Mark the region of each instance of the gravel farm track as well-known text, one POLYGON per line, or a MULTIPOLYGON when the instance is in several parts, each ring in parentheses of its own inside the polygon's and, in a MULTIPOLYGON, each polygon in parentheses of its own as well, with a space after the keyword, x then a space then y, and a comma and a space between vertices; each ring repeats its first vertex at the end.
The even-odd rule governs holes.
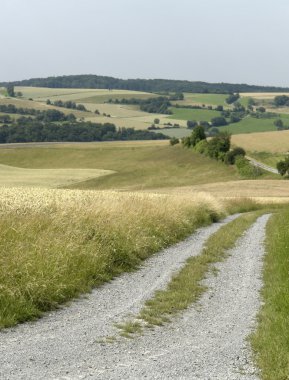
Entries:
POLYGON ((196 379, 207 380, 211 379, 226 380, 245 379, 256 380, 260 378, 252 362, 252 355, 247 337, 255 326, 256 315, 261 303, 259 292, 262 285, 261 274, 264 249, 265 227, 270 215, 262 215, 239 239, 226 260, 217 264, 218 272, 209 274, 204 283, 209 287, 199 301, 175 318, 172 323, 153 329, 146 329, 143 335, 130 339, 120 337, 112 343, 104 342, 102 338, 118 334, 114 324, 125 320, 127 316, 137 314, 143 305, 145 300, 151 298, 156 289, 164 289, 171 277, 184 263, 188 257, 199 254, 208 237, 222 226, 238 216, 234 215, 223 221, 198 230, 186 240, 155 255, 146 261, 138 271, 127 273, 96 289, 86 297, 83 297, 60 309, 46 314, 43 318, 34 322, 27 323, 0 332, 0 380, 81 379, 196 379))

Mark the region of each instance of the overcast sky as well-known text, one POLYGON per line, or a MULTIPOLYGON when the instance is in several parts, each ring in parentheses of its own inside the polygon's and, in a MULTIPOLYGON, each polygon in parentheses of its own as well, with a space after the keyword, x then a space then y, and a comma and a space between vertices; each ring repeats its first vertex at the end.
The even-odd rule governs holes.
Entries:
POLYGON ((105 75, 123 78, 159 78, 178 79, 289 86, 289 51, 288 47, 289 25, 289 0, 112 0, 0 0, 0 44, 1 48, 0 67, 0 81, 17 80, 58 75, 83 74, 92 74, 105 75))

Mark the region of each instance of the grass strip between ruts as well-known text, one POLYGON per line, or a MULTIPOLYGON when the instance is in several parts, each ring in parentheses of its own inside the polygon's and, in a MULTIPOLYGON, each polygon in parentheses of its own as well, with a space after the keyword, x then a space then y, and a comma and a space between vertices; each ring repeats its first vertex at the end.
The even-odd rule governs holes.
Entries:
POLYGON ((188 308, 192 303, 197 301, 206 288, 201 282, 205 277, 209 270, 214 270, 213 264, 226 258, 228 250, 234 247, 236 241, 264 211, 258 211, 247 213, 222 227, 208 239, 201 255, 189 258, 186 264, 172 279, 165 290, 156 291, 155 295, 151 299, 147 300, 143 308, 134 320, 130 320, 115 326, 121 330, 120 335, 127 337, 131 337, 136 333, 140 333, 144 327, 149 327, 158 326, 170 321, 171 317, 188 308))
POLYGON ((264 380, 289 380, 289 268, 289 210, 287 206, 284 211, 274 214, 267 224, 266 253, 264 260, 263 279, 264 285, 262 291, 263 305, 258 317, 258 327, 251 337, 252 345, 256 355, 256 361, 261 370, 261 378, 264 380))

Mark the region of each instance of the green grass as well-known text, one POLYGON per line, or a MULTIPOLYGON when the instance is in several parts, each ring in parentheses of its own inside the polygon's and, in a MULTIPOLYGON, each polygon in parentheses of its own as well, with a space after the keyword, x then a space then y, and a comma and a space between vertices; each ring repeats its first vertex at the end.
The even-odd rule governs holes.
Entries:
POLYGON ((248 156, 249 156, 257 160, 258 161, 262 162, 265 164, 275 168, 277 163, 278 162, 285 159, 286 156, 283 154, 274 153, 266 152, 247 152, 248 156))
MULTIPOLYGON (((213 264, 226 258, 228 250, 234 246, 236 241, 244 232, 257 218, 261 212, 255 212, 253 213, 245 214, 224 226, 210 237, 207 241, 201 255, 189 258, 185 266, 172 279, 165 290, 161 290, 157 291, 152 299, 146 301, 145 305, 136 318, 144 322, 143 326, 150 327, 163 324, 170 321, 173 316, 186 309, 193 303, 197 301, 206 289, 201 283, 208 272, 214 270, 213 264)), ((134 331, 132 322, 129 321, 118 326, 127 334, 131 334, 142 331, 138 323, 134 331)))
POLYGON ((178 108, 172 107, 171 110, 173 113, 173 115, 168 116, 168 119, 187 120, 206 121, 210 121, 212 118, 217 117, 221 115, 220 112, 212 110, 202 109, 192 109, 178 108))
POLYGON ((256 355, 256 360, 258 365, 261 369, 261 376, 262 380, 285 380, 289 379, 289 253, 289 212, 287 207, 283 212, 273 215, 269 221, 267 227, 266 252, 263 273, 264 286, 262 292, 262 296, 264 303, 259 314, 257 331, 252 336, 252 342, 256 355))
POLYGON ((64 302, 81 294, 123 272, 137 268, 141 261, 157 251, 184 238, 200 226, 208 224, 222 215, 222 211, 214 200, 198 196, 190 197, 159 196, 147 194, 123 193, 33 189, 0 189, 0 206, 1 210, 0 233, 0 328, 6 327, 41 316, 44 311, 52 309, 64 302))
POLYGON ((9 149, 0 148, 0 163, 16 167, 44 169, 68 168, 73 169, 98 169, 113 170, 117 173, 105 177, 93 179, 71 186, 82 189, 116 189, 137 190, 161 187, 171 187, 209 183, 219 181, 228 181, 238 179, 235 169, 179 146, 170 147, 168 142, 164 145, 156 146, 130 146, 125 144, 73 144, 65 146, 9 149))
POLYGON ((274 125, 274 121, 279 118, 283 120, 284 124, 289 126, 289 114, 276 114, 276 118, 260 119, 255 118, 251 117, 247 117, 237 123, 231 124, 227 126, 221 127, 219 129, 224 131, 224 130, 228 131, 232 134, 250 133, 259 132, 276 131, 276 126, 274 125))
MULTIPOLYGON (((270 119, 259 119, 251 117, 246 117, 246 118, 237 123, 231 124, 227 126, 222 127, 218 128, 222 131, 228 131, 232 134, 236 134, 247 133, 257 132, 276 131, 276 128, 274 124, 274 118, 270 119)), ((276 115, 276 119, 278 118, 276 115)))
MULTIPOLYGON (((225 94, 200 94, 184 93, 185 99, 186 104, 189 104, 189 101, 192 104, 196 104, 217 105, 224 105, 225 103, 225 99, 229 96, 225 94)), ((175 101, 178 103, 182 104, 182 102, 175 101)))

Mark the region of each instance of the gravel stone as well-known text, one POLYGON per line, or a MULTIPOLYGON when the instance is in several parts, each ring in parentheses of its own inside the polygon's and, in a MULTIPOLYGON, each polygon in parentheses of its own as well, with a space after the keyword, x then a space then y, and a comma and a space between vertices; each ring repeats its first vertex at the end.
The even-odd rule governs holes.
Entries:
POLYGON ((188 257, 200 254, 204 243, 208 237, 222 226, 238 216, 234 215, 219 223, 200 229, 183 242, 171 247, 148 259, 138 271, 125 274, 95 290, 85 298, 84 297, 59 310, 50 313, 40 320, 4 330, 0 334, 0 380, 23 379, 36 380, 45 379, 73 380, 80 379, 210 379, 230 380, 241 379, 255 380, 260 378, 251 361, 251 353, 246 338, 254 326, 256 314, 260 305, 259 291, 262 285, 260 278, 264 251, 263 244, 266 223, 270 215, 261 216, 238 242, 227 260, 217 265, 219 270, 217 275, 210 274, 204 282, 210 288, 197 303, 176 318, 172 324, 145 331, 144 335, 131 340, 122 338, 112 343, 101 343, 101 338, 115 334, 114 322, 122 321, 129 315, 135 315, 156 290, 165 288, 173 273, 182 267, 188 257))

